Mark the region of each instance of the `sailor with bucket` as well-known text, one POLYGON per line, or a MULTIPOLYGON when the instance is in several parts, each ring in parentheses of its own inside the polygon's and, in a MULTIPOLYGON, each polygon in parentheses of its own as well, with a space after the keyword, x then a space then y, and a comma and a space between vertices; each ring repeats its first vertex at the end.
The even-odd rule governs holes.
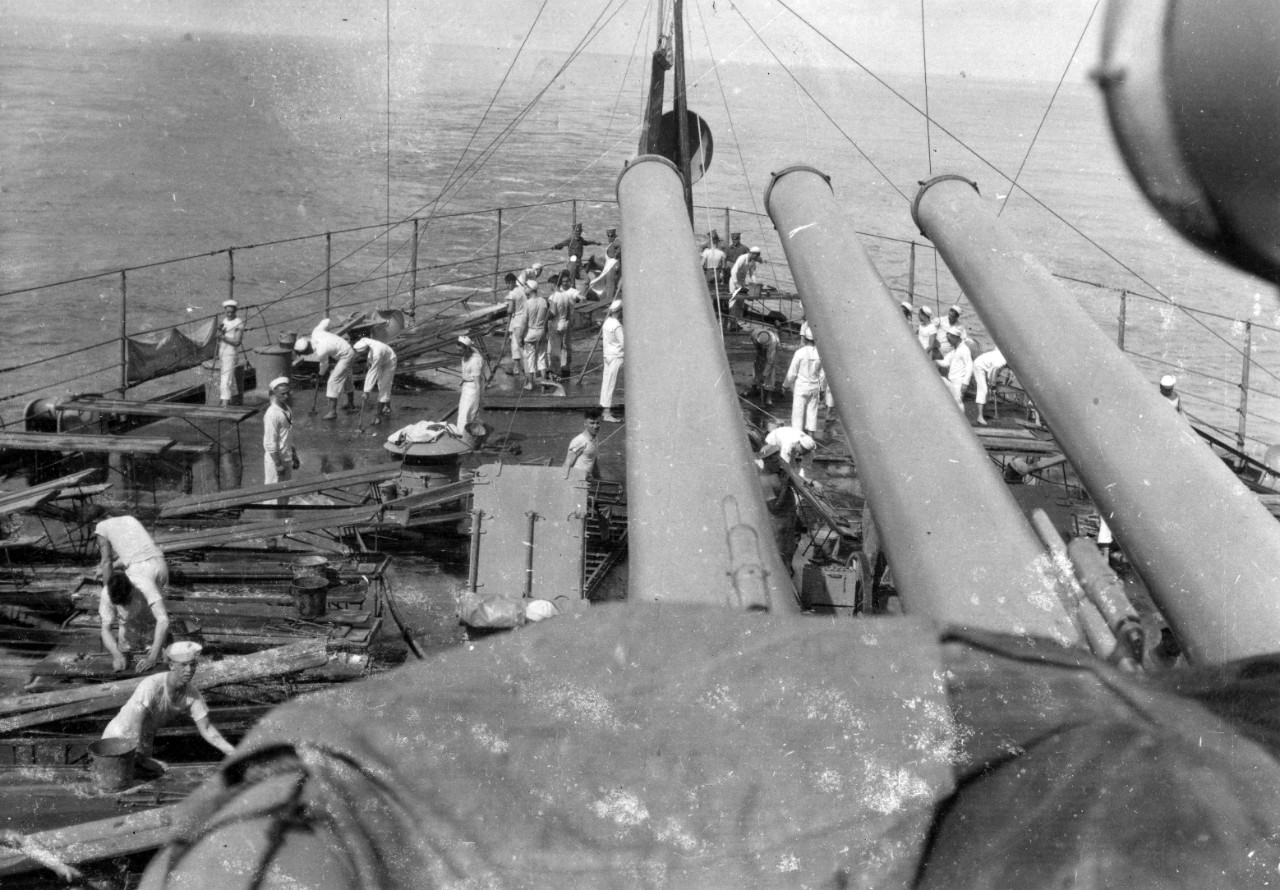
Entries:
POLYGON ((211 723, 206 702, 194 681, 203 648, 196 642, 182 641, 169 645, 164 652, 170 670, 150 675, 142 680, 129 699, 104 730, 102 739, 120 738, 133 742, 138 760, 150 767, 163 769, 162 765, 151 758, 156 731, 184 715, 189 716, 204 739, 225 754, 230 754, 234 748, 211 723))

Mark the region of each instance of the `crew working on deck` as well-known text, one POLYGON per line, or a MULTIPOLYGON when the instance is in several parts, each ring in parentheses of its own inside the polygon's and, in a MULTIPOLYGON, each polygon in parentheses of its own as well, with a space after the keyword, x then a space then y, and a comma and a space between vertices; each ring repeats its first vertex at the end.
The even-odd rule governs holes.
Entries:
POLYGON ((238 302, 232 298, 222 302, 224 317, 218 321, 218 347, 220 382, 220 406, 225 407, 230 405, 237 395, 235 385, 235 372, 238 351, 242 342, 245 320, 238 316, 238 302))
POLYGON ((563 466, 566 478, 570 476, 570 471, 576 468, 584 470, 588 479, 600 479, 600 472, 598 462, 598 439, 601 426, 601 411, 597 409, 587 409, 584 413, 584 430, 570 441, 563 466))
POLYGON ((555 250, 566 249, 569 256, 568 264, 565 271, 570 272, 571 282, 576 282, 580 272, 580 265, 585 246, 599 244, 599 242, 585 238, 582 223, 574 223, 571 236, 551 246, 555 250))
POLYGON ((603 421, 613 423, 621 422, 621 418, 613 414, 612 407, 614 393, 624 358, 624 332, 622 324, 623 309, 621 300, 616 300, 611 303, 607 317, 602 326, 601 335, 604 363, 600 399, 603 421))
POLYGON ((112 658, 113 671, 120 672, 126 668, 131 635, 146 624, 145 610, 149 610, 154 626, 149 649, 136 666, 138 674, 148 672, 159 660, 170 624, 161 589, 168 585, 168 569, 163 553, 141 523, 134 516, 123 515, 101 519, 93 529, 100 556, 97 576, 102 582, 99 604, 102 643, 112 658), (118 623, 118 635, 113 638, 110 627, 118 623))
POLYGON ((534 389, 534 381, 545 378, 548 372, 547 337, 549 310, 548 300, 540 294, 537 281, 529 281, 527 284, 525 332, 522 343, 522 355, 525 378, 524 390, 534 389))
POLYGON ((974 360, 973 367, 973 374, 976 385, 976 421, 978 425, 986 425, 985 412, 985 407, 988 397, 989 390, 994 386, 995 378, 1007 363, 1001 351, 997 348, 983 353, 974 360))
POLYGON ((820 400, 825 386, 825 375, 810 325, 806 321, 801 328, 802 346, 795 351, 784 382, 784 388, 793 388, 791 426, 812 436, 816 435, 820 400))
POLYGON ((231 754, 234 748, 210 721, 208 706, 194 681, 203 648, 196 642, 180 641, 170 645, 163 651, 170 670, 149 676, 141 681, 129 699, 107 726, 102 735, 104 739, 125 739, 134 743, 136 758, 152 768, 164 769, 157 761, 151 759, 156 731, 185 715, 189 716, 202 737, 225 755, 231 754))
MULTIPOLYGON (((731 320, 741 317, 745 310, 745 302, 750 285, 759 284, 756 274, 757 265, 762 261, 760 247, 751 247, 747 253, 738 257, 730 270, 729 277, 730 297, 728 307, 731 320)), ((738 322, 732 320, 728 323, 736 331, 738 322)))
MULTIPOLYGON (((266 485, 290 481, 293 470, 301 466, 296 449, 292 443, 291 384, 289 378, 283 376, 274 379, 269 383, 270 403, 264 414, 263 425, 264 472, 263 478, 266 485)), ((281 507, 287 506, 289 498, 285 496, 276 499, 274 503, 281 507)))
POLYGON ((555 362, 555 375, 562 380, 567 380, 571 373, 572 359, 572 333, 574 317, 574 307, 584 299, 573 284, 569 270, 564 270, 560 274, 555 292, 548 297, 549 312, 547 354, 550 361, 555 362))
POLYGON ((1185 415, 1180 396, 1175 389, 1177 381, 1175 376, 1170 375, 1164 375, 1159 382, 1159 389, 1160 393, 1174 408, 1177 413, 1181 415, 1185 415))
POLYGON ((941 359, 935 361, 936 366, 946 373, 946 383, 957 405, 963 407, 963 393, 973 375, 973 361, 970 350, 964 339, 964 331, 960 326, 954 326, 947 331, 946 338, 950 347, 941 359))
POLYGON ((483 394, 488 380, 488 368, 484 357, 469 336, 463 335, 458 338, 458 343, 463 347, 464 353, 460 369, 461 381, 459 389, 459 402, 456 425, 465 429, 469 424, 479 419, 483 403, 483 394))
POLYGON ((771 405, 777 381, 777 355, 780 344, 780 339, 775 326, 762 326, 752 334, 753 352, 753 376, 752 391, 760 397, 763 405, 767 407, 771 405))
POLYGON ((329 404, 329 409, 322 419, 329 420, 336 419, 339 394, 345 392, 347 399, 346 410, 355 411, 354 388, 351 378, 351 365, 354 359, 354 350, 345 339, 329 331, 330 321, 327 317, 320 322, 308 337, 301 337, 296 341, 294 349, 302 361, 318 362, 318 376, 329 372, 326 394, 329 404), (330 361, 334 366, 330 372, 330 361))
POLYGON ((378 393, 379 414, 371 421, 375 426, 381 424, 382 416, 391 415, 391 396, 397 364, 397 356, 393 349, 385 343, 365 336, 356 341, 352 346, 354 352, 368 355, 368 362, 363 387, 361 410, 362 415, 371 392, 376 389, 378 393))

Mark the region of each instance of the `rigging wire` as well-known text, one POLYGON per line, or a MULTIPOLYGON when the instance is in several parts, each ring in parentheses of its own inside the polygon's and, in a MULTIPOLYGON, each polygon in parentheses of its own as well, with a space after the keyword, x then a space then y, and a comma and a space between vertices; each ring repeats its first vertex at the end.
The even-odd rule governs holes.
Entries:
MULTIPOLYGON (((752 184, 745 158, 742 154, 741 145, 729 106, 725 89, 720 74, 720 67, 711 44, 705 16, 699 4, 696 9, 706 45, 711 59, 711 70, 714 74, 736 153, 742 170, 753 212, 758 222, 762 216, 756 201, 756 191, 752 184)), ((776 267, 771 265, 769 273, 773 279, 775 288, 779 286, 776 267)), ((727 230, 724 237, 732 237, 727 230)))
MULTIPOLYGON (((736 4, 731 6, 756 37, 758 41, 769 53, 814 105, 867 162, 904 201, 911 201, 908 197, 875 163, 870 157, 824 108, 791 70, 765 41, 736 4)), ((777 0, 783 7, 790 10, 782 0, 777 0)))
MULTIPOLYGON (((654 0, 648 0, 641 18, 641 26, 637 29, 636 38, 634 42, 616 94, 614 104, 604 131, 604 139, 607 139, 611 131, 625 89, 633 61, 636 56, 636 51, 644 31, 644 23, 648 21, 653 5, 654 0)), ((643 88, 643 78, 641 78, 642 90, 643 88)))
MULTIPOLYGON (((928 175, 932 180, 933 174, 932 159, 930 107, 929 102, 929 80, 928 75, 925 0, 920 0, 921 39, 925 113, 926 153, 928 175)), ((938 252, 933 251, 935 306, 935 313, 941 315, 941 300, 940 287, 941 281, 938 252)))
MULTIPOLYGON (((389 267, 391 258, 391 247, 389 234, 391 230, 391 0, 386 0, 385 9, 386 44, 386 147, 386 219, 388 236, 385 240, 386 255, 385 262, 389 267)), ((391 293, 391 285, 389 277, 386 282, 387 309, 390 309, 391 293)))
MULTIPOLYGON (((1167 293, 1074 224, 1023 185, 1014 183, 1015 187, 1053 217, 1114 263, 1190 318, 1205 331, 1238 355, 1244 356, 1243 350, 1173 300, 1167 293)), ((841 47, 819 29, 793 9, 785 0, 776 0, 780 5, 847 59, 917 113, 924 114, 922 109, 841 47)), ((979 161, 1000 176, 1012 183, 1012 179, 996 165, 941 123, 933 120, 933 125, 979 161)), ((1280 375, 1259 363, 1259 368, 1270 377, 1280 382, 1280 375)), ((895 184, 894 189, 905 200, 911 201, 895 184)), ((773 54, 772 50, 761 39, 761 43, 773 54)), ((789 76, 795 76, 788 70, 789 76)))
POLYGON ((1019 179, 1036 144, 1037 140, 1052 109, 1072 64, 1088 31, 1090 25, 1097 11, 1101 0, 1095 0, 1093 7, 1072 51, 1068 57, 1067 62, 1058 81, 1016 172, 1011 182, 1011 189, 1000 205, 996 216, 1002 215, 1014 193, 1015 189, 1019 187, 1019 179))

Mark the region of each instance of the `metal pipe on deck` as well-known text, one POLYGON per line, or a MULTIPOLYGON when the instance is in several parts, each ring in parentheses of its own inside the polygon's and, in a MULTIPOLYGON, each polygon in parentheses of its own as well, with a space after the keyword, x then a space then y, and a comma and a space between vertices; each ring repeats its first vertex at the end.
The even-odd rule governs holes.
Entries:
POLYGON ((766 207, 777 229, 816 340, 830 386, 905 610, 949 623, 1044 636, 1072 644, 1080 643, 1079 631, 1063 609, 1051 561, 932 364, 836 203, 826 177, 814 168, 793 167, 776 174, 766 194, 766 207))
POLYGON ((1217 662, 1280 650, 1280 612, 1274 605, 1280 586, 1280 525, 1082 310, 1054 281, 1048 271, 1023 250, 969 180, 942 176, 925 184, 915 199, 912 215, 923 233, 932 240, 1042 414, 1187 653, 1194 662, 1217 662))
POLYGON ((738 402, 738 397, 704 279, 678 172, 669 160, 647 154, 632 161, 618 179, 627 341, 625 363, 630 599, 792 611, 800 609, 788 568, 779 556, 738 402), (742 566, 748 563, 761 566, 764 582, 740 586, 742 566), (755 530, 755 559, 740 551, 746 536, 741 524, 755 530), (731 498, 738 509, 731 521, 726 512, 731 498))

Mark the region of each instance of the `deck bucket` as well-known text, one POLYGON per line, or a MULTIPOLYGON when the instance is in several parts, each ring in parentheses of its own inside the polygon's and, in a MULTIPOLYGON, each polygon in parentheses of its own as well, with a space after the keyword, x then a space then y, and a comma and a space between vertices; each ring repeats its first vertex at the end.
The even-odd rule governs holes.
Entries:
POLYGON ((748 286, 748 298, 753 299, 760 299, 762 292, 762 285, 759 283, 750 283, 748 286))
POLYGON ((135 744, 131 739, 117 738, 104 738, 90 744, 89 751, 92 756, 92 773, 94 783, 98 790, 105 793, 118 791, 128 786, 133 781, 135 764, 135 744))
POLYGON ((327 598, 328 580, 322 577, 318 578, 313 577, 297 579, 292 583, 292 591, 299 616, 303 618, 318 618, 325 615, 327 607, 327 598))
POLYGON ((327 579, 328 560, 323 556, 316 554, 297 557, 292 564, 293 578, 295 582, 304 579, 327 579))

